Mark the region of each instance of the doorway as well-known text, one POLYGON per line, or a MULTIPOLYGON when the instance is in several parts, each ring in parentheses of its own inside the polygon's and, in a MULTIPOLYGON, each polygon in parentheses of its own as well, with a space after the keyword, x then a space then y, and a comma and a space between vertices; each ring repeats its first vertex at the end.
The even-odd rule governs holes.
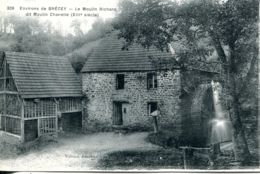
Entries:
POLYGON ((122 102, 120 102, 114 101, 113 104, 113 125, 123 125, 123 117, 122 106, 122 102))
POLYGON ((81 131, 82 127, 82 113, 80 112, 73 112, 69 113, 62 113, 62 118, 61 116, 60 125, 58 126, 62 127, 62 130, 66 132, 77 132, 81 131))
POLYGON ((25 120, 24 123, 24 127, 25 139, 26 143, 28 141, 36 140, 34 139, 38 138, 38 120, 36 119, 32 119, 34 120, 25 120))

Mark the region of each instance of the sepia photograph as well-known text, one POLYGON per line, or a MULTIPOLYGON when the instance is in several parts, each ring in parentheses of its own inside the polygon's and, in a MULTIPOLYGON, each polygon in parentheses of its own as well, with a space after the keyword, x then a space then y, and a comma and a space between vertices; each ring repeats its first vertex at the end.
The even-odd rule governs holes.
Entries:
POLYGON ((0 0, 0 172, 89 172, 111 172, 135 172, 209 173, 260 172, 259 159, 260 155, 259 102, 260 91, 258 71, 259 65, 259 0, 254 0, 0 0))

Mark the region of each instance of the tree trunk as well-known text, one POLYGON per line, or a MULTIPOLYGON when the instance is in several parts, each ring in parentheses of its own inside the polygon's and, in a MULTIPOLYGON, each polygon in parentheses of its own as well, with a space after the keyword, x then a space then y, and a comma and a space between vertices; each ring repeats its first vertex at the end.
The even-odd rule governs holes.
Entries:
POLYGON ((250 157, 251 157, 248 147, 247 141, 245 135, 244 128, 240 117, 239 108, 239 102, 236 90, 237 90, 236 83, 235 74, 233 71, 231 74, 230 72, 229 87, 229 92, 231 103, 229 113, 230 119, 232 123, 233 127, 233 140, 234 148, 235 160, 242 162, 242 164, 250 161, 250 157))

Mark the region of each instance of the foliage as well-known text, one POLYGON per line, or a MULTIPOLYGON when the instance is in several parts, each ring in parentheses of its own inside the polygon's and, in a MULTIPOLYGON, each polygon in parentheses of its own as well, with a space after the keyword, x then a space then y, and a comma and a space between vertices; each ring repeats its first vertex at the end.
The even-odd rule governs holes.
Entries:
POLYGON ((179 144, 179 137, 172 132, 171 131, 167 131, 163 130, 164 131, 160 131, 157 133, 152 133, 148 135, 147 140, 148 141, 154 144, 161 146, 165 148, 173 147, 178 148, 179 144))
MULTIPOLYGON (((252 1, 236 1, 230 0, 224 3, 223 1, 211 0, 185 1, 181 3, 166 0, 138 1, 125 0, 121 2, 120 12, 114 25, 115 28, 120 30, 119 37, 123 37, 129 45, 135 42, 147 48, 154 46, 161 50, 169 50, 168 44, 170 43, 174 45, 175 56, 182 58, 187 57, 190 59, 198 56, 203 59, 210 55, 214 57, 213 52, 218 50, 216 47, 216 39, 219 41, 226 54, 229 50, 229 42, 236 42, 240 54, 241 60, 245 54, 241 54, 250 47, 251 54, 255 54, 257 46, 256 42, 257 30, 257 26, 258 2, 254 0, 252 1), (186 56, 182 54, 189 54, 186 56)), ((248 59, 243 59, 244 61, 248 61, 248 59)), ((221 55, 217 56, 221 59, 221 55)))
POLYGON ((82 37, 84 35, 82 30, 81 27, 81 22, 75 19, 75 20, 72 21, 71 26, 72 27, 74 31, 74 35, 78 37, 82 37))
POLYGON ((87 60, 87 59, 91 54, 92 53, 94 48, 100 43, 102 37, 103 37, 112 30, 111 21, 104 21, 100 19, 93 23, 92 27, 93 28, 87 32, 83 37, 77 37, 77 39, 75 39, 73 45, 79 45, 76 47, 72 47, 73 51, 72 52, 67 54, 67 55, 70 59, 73 67, 77 73, 81 70, 87 60), (78 42, 78 44, 75 43, 78 42), (80 48, 79 46, 80 44, 80 48))
MULTIPOLYGON (((112 170, 119 169, 150 169, 148 170, 155 169, 184 169, 183 158, 183 154, 182 150, 177 149, 173 148, 166 148, 168 149, 148 150, 143 151, 139 150, 132 150, 112 152, 107 154, 101 158, 98 162, 97 168, 104 169, 114 169, 112 170)), ((238 168, 238 166, 233 160, 233 156, 228 154, 223 154, 215 161, 213 166, 210 166, 209 163, 208 154, 200 152, 193 152, 193 155, 191 156, 186 155, 187 168, 190 169, 232 169, 238 168)), ((254 168, 258 164, 253 164, 245 168, 254 168)))
POLYGON ((229 114, 234 129, 235 151, 237 160, 249 160, 249 153, 243 127, 241 120, 241 102, 250 100, 246 94, 248 93, 247 88, 250 81, 256 82, 257 76, 256 70, 258 39, 257 35, 258 19, 258 0, 228 0, 224 1, 218 0, 189 0, 185 1, 155 0, 144 0, 140 1, 126 0, 121 3, 119 14, 114 24, 114 28, 119 30, 119 37, 123 37, 127 42, 126 47, 135 42, 146 48, 154 46, 163 51, 170 51, 174 53, 173 57, 176 59, 180 67, 187 67, 192 61, 201 62, 219 61, 222 66, 223 84, 228 91, 227 95, 229 114), (242 94, 245 94, 243 99, 242 94), (171 50, 170 44, 173 48, 171 50))
POLYGON ((34 18, 23 18, 16 16, 9 16, 5 17, 0 17, 0 19, 4 21, 1 25, 0 29, 0 50, 6 50, 20 52, 26 52, 49 55, 54 55, 61 56, 65 55, 69 57, 73 67, 78 74, 84 65, 88 57, 92 52, 94 47, 99 43, 100 39, 112 30, 111 21, 110 20, 104 21, 100 19, 93 23, 92 28, 86 33, 83 32, 81 28, 82 23, 77 20, 72 21, 71 26, 74 35, 70 34, 66 35, 67 36, 62 35, 60 31, 54 29, 51 23, 47 21, 45 22, 41 22, 34 18))
POLYGON ((53 30, 50 23, 41 23, 37 20, 33 18, 26 19, 16 16, 9 16, 4 19, 7 21, 5 27, 3 28, 7 28, 0 33, 0 38, 1 42, 0 43, 1 49, 19 52, 28 52, 41 54, 52 55, 64 55, 68 49, 69 50, 67 46, 70 41, 69 38, 64 37, 57 31, 53 30))
POLYGON ((153 169, 169 168, 170 169, 174 168, 175 169, 181 169, 183 168, 183 164, 182 155, 181 151, 174 149, 164 149, 160 150, 147 150, 143 151, 133 150, 123 151, 113 152, 109 153, 100 159, 97 167, 103 169, 144 169, 146 168, 150 170, 153 169))
POLYGON ((99 19, 95 21, 92 25, 92 29, 88 31, 88 34, 87 32, 86 36, 88 42, 94 41, 105 36, 105 35, 113 30, 112 24, 113 20, 107 20, 105 21, 101 19, 99 19))
POLYGON ((70 34, 66 35, 62 35, 61 31, 55 30, 51 22, 41 22, 35 18, 24 18, 17 16, 8 16, 6 17, 0 17, 0 19, 4 21, 1 25, 0 30, 0 50, 6 50, 20 52, 26 52, 49 55, 55 55, 60 56, 65 55, 69 56, 73 66, 78 73, 82 68, 87 58, 90 54, 94 44, 91 42, 95 42, 104 36, 108 32, 112 31, 111 21, 104 21, 100 19, 93 23, 92 29, 86 33, 83 32, 81 28, 82 23, 77 20, 72 21, 71 26, 74 35, 70 34))

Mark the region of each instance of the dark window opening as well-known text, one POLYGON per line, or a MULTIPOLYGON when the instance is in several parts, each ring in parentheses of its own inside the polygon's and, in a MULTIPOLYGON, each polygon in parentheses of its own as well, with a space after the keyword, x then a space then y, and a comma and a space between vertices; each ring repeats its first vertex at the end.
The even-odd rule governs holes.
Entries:
POLYGON ((157 104, 157 102, 148 102, 148 109, 147 107, 148 111, 148 115, 150 116, 151 114, 152 113, 158 109, 157 104))
POLYGON ((116 89, 124 89, 125 80, 124 79, 124 74, 117 74, 116 77, 116 89))
POLYGON ((157 77, 156 73, 148 73, 147 76, 147 89, 150 89, 157 88, 157 77))

